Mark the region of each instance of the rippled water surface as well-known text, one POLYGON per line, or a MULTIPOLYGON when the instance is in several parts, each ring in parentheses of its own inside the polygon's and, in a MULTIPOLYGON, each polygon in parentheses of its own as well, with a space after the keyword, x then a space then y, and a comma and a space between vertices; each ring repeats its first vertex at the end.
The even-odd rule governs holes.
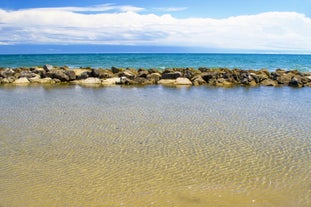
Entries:
POLYGON ((158 206, 265 207, 311 207, 311 92, 310 88, 296 89, 287 87, 279 88, 260 87, 256 88, 235 88, 231 89, 199 87, 181 88, 174 88, 155 86, 141 88, 131 87, 85 88, 78 86, 53 87, 0 87, 0 94, 0 206, 158 206))
POLYGON ((143 68, 157 68, 161 69, 175 67, 189 67, 198 68, 203 66, 206 67, 221 67, 247 69, 253 69, 258 70, 264 68, 274 71, 275 69, 280 68, 288 70, 294 70, 294 69, 305 72, 311 72, 311 55, 296 55, 274 54, 212 54, 176 53, 178 54, 170 53, 159 54, 145 53, 132 53, 126 54, 41 54, 0 55, 0 67, 30 67, 39 65, 50 64, 60 66, 66 65, 72 68, 81 67, 110 68, 112 66, 120 67, 143 68))

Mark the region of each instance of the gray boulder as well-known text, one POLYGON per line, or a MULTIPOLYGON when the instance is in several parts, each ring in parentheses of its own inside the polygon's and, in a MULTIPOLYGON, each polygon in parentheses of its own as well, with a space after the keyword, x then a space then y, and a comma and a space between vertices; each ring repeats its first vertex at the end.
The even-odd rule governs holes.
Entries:
POLYGON ((293 77, 290 81, 288 85, 292 87, 303 87, 303 83, 301 82, 301 78, 299 77, 293 77))
POLYGON ((43 69, 47 72, 52 71, 50 70, 54 70, 54 67, 51 65, 47 64, 43 66, 43 69))
POLYGON ((63 72, 68 76, 70 82, 71 81, 76 79, 76 75, 74 71, 72 70, 67 70, 63 72))
POLYGON ((4 78, 7 78, 13 76, 15 72, 13 69, 8 68, 6 69, 5 69, 0 72, 0 76, 4 78))
POLYGON ((173 72, 163 73, 161 78, 164 79, 176 79, 182 76, 182 73, 178 71, 173 72))
POLYGON ((69 81, 70 79, 66 73, 64 72, 66 71, 60 70, 51 70, 53 71, 49 71, 47 74, 47 76, 53 79, 57 79, 61 81, 69 81))

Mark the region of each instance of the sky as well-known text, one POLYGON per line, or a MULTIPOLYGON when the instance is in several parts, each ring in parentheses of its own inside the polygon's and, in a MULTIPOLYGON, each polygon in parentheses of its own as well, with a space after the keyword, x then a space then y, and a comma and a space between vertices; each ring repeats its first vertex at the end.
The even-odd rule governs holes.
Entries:
POLYGON ((106 52, 209 52, 252 53, 311 53, 311 0, 204 0, 154 0, 144 1, 140 0, 116 1, 90 0, 26 0, 0 0, 0 54, 19 53, 61 53, 106 52))

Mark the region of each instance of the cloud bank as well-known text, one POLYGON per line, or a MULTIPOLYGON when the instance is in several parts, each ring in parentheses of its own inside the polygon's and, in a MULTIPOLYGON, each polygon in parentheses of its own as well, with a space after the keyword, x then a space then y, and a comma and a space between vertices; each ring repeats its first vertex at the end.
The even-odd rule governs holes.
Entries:
POLYGON ((35 44, 60 44, 62 45, 83 44, 122 45, 151 46, 175 46, 226 49, 243 50, 252 50, 296 52, 311 52, 311 19, 303 14, 292 12, 270 12, 253 15, 247 15, 231 17, 222 19, 202 18, 175 18, 171 14, 159 15, 152 13, 146 13, 146 9, 130 6, 117 6, 109 4, 90 7, 73 7, 39 8, 10 11, 6 10, 0 9, 0 45, 35 44))

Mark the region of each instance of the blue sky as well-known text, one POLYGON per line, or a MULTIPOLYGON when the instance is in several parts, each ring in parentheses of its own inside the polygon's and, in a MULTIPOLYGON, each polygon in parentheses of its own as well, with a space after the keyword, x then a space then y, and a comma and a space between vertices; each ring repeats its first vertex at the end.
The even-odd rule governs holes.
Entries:
POLYGON ((49 1, 31 0, 26 1, 20 0, 1 0, 0 5, 0 53, 38 53, 85 52, 83 50, 90 52, 178 52, 228 52, 291 53, 311 53, 311 0, 219 0, 215 1, 183 0, 164 0, 144 1, 140 0, 114 1, 90 0, 86 1, 72 0, 53 0, 49 1))

